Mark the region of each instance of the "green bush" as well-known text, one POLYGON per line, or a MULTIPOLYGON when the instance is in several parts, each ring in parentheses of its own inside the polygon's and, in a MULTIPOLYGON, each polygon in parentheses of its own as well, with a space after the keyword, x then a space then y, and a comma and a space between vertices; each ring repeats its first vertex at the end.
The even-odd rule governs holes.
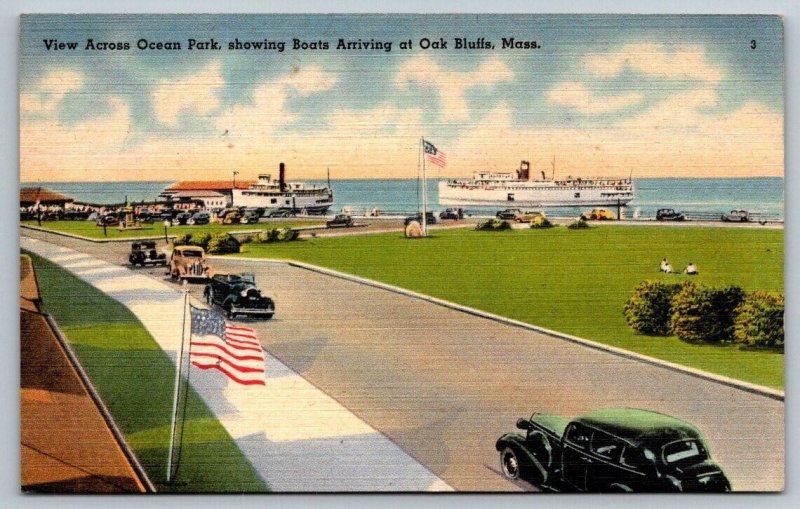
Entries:
POLYGON ((672 300, 682 287, 682 283, 671 283, 655 280, 648 280, 642 282, 635 288, 626 303, 623 312, 628 325, 635 331, 640 334, 664 336, 670 334, 670 320, 673 312, 672 305, 672 300))
POLYGON ((580 218, 574 221, 568 225, 567 224, 567 228, 572 229, 585 229, 590 227, 588 223, 584 220, 584 219, 580 218))
POLYGON ((239 253, 240 243, 236 238, 229 234, 224 232, 220 232, 212 236, 208 243, 208 247, 207 249, 208 253, 216 254, 239 253))
POLYGON ((208 250, 209 245, 212 235, 206 231, 195 236, 191 240, 191 244, 202 247, 207 250, 208 250))
POLYGON ((251 240, 256 243, 266 243, 298 240, 300 231, 289 228, 282 228, 278 229, 263 230, 251 240))
POLYGON ((743 303, 738 307, 734 324, 734 338, 736 342, 750 347, 773 348, 783 351, 784 345, 784 298, 782 294, 773 292, 754 292, 746 296, 743 303))
POLYGON ((531 222, 530 228, 550 228, 555 226, 547 217, 543 216, 536 216, 531 222))
POLYGON ((490 219, 479 222, 476 226, 474 230, 483 231, 497 231, 510 229, 511 225, 506 221, 498 219, 490 219))
POLYGON ((719 343, 733 340, 734 322, 737 307, 744 301, 744 292, 740 287, 732 286, 721 288, 713 288, 702 285, 686 282, 679 293, 675 296, 672 303, 673 313, 670 325, 673 332, 681 340, 692 343, 719 343))
POLYGON ((185 234, 179 235, 175 238, 174 242, 174 246, 188 245, 192 245, 191 243, 192 235, 191 233, 187 233, 185 234))

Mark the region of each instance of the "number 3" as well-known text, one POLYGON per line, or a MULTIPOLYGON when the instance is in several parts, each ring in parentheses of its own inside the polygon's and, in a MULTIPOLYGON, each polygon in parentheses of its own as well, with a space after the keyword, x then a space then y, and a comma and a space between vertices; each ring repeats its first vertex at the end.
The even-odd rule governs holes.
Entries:
POLYGON ((750 41, 750 48, 752 49, 756 49, 757 45, 756 46, 756 41, 755 39, 750 41))

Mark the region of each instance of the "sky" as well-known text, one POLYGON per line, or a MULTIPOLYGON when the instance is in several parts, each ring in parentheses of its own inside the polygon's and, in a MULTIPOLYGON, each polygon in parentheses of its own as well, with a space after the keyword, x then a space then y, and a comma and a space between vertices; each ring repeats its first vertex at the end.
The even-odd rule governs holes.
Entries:
POLYGON ((400 178, 417 176, 422 136, 448 155, 446 168, 430 167, 432 177, 470 176, 476 170, 510 171, 528 159, 534 168, 558 176, 724 177, 783 176, 783 31, 781 18, 764 16, 397 15, 248 15, 177 15, 35 15, 22 17, 20 53, 20 169, 22 182, 229 179, 236 170, 240 179, 251 179, 260 173, 277 173, 278 162, 285 162, 291 179, 348 178, 400 178), (286 42, 285 50, 228 50, 229 41, 286 42), (335 49, 340 38, 347 42, 368 41, 391 42, 391 50, 335 49), (137 42, 143 39, 149 43, 179 41, 181 51, 138 49, 137 42), (130 44, 130 50, 86 50, 87 40, 130 44), (494 49, 456 49, 456 38, 493 43, 494 49), (221 50, 188 50, 188 39, 220 42, 221 50), (536 42, 539 48, 502 49, 503 38, 536 42), (294 38, 309 44, 328 42, 330 50, 293 50, 294 38), (77 42, 76 50, 48 50, 44 41, 77 42), (422 39, 447 42, 447 48, 421 48, 422 39), (401 41, 411 41, 411 49, 400 48, 401 41))

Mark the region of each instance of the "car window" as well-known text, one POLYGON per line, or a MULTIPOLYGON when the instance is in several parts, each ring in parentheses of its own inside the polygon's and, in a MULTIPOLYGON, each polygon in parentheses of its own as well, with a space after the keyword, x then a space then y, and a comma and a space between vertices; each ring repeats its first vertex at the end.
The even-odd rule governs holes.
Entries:
POLYGON ((623 450, 621 456, 620 463, 625 466, 637 469, 641 469, 652 464, 652 459, 648 459, 644 451, 641 447, 626 446, 623 450))
POLYGON ((587 449, 589 445, 591 437, 591 430, 577 423, 573 423, 567 431, 566 439, 575 446, 583 449, 587 449))
POLYGON ((685 440, 670 443, 664 446, 663 453, 665 462, 670 464, 688 460, 694 463, 703 461, 707 458, 707 454, 703 446, 695 440, 685 440))
POLYGON ((591 441, 591 451, 601 457, 611 460, 617 460, 619 457, 623 447, 623 445, 619 440, 612 436, 600 431, 595 431, 591 441))

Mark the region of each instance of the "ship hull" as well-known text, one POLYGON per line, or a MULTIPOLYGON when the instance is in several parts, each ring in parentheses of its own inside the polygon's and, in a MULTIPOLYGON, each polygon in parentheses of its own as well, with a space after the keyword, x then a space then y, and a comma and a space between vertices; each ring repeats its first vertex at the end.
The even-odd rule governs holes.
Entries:
POLYGON ((333 204, 333 196, 331 192, 297 193, 290 192, 276 193, 269 193, 234 190, 233 195, 233 205, 237 207, 262 208, 266 210, 289 210, 296 213, 303 212, 316 215, 325 214, 333 204))
POLYGON ((562 187, 548 186, 540 186, 534 189, 526 189, 524 185, 516 185, 510 184, 494 186, 489 185, 477 186, 454 184, 447 182, 439 182, 439 204, 445 206, 488 206, 507 207, 511 206, 535 208, 544 207, 603 206, 627 205, 633 198, 633 189, 625 187, 620 189, 614 188, 562 187))

